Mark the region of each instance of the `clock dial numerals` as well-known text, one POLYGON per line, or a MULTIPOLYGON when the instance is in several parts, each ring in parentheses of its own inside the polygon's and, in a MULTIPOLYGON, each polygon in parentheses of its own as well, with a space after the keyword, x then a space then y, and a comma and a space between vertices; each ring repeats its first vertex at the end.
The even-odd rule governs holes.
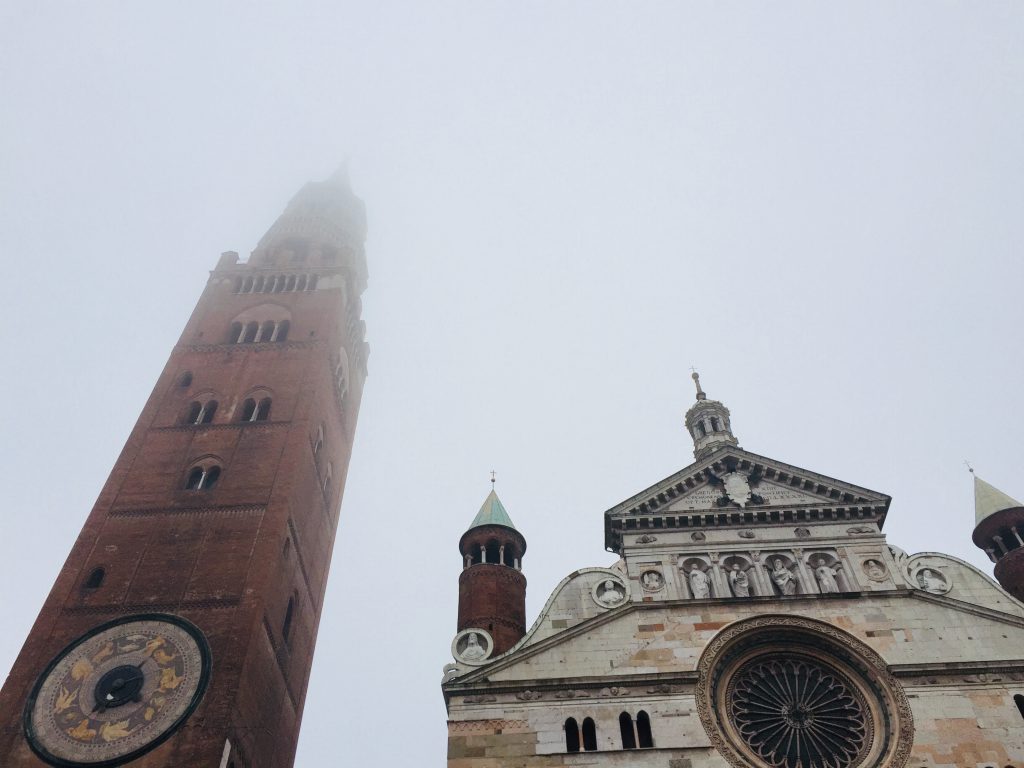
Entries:
POLYGON ((209 678, 209 650, 201 631, 178 617, 161 615, 127 617, 98 627, 65 649, 51 664, 36 684, 25 711, 25 733, 34 752, 54 766, 103 766, 119 764, 155 747, 175 730, 198 704, 209 678))

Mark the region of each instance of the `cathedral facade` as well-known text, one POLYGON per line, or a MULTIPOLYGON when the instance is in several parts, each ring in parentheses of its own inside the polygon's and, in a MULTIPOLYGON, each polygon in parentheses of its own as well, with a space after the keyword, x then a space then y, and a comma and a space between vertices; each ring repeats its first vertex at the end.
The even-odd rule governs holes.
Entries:
POLYGON ((526 587, 518 558, 526 543, 493 493, 461 540, 460 621, 442 686, 448 713, 448 768, 528 768, 544 766, 657 766, 661 768, 940 768, 1018 768, 1024 765, 1024 611, 1022 574, 1024 507, 976 477, 976 542, 992 558, 1001 586, 965 561, 933 551, 910 555, 887 543, 882 531, 891 500, 889 496, 746 451, 737 445, 727 407, 706 397, 695 374, 697 400, 685 417, 697 461, 604 512, 605 543, 621 559, 611 567, 578 568, 555 587, 532 626, 510 637, 526 587))
POLYGON ((223 253, 50 593, 0 693, 0 767, 11 768, 131 766, 141 768, 289 768, 293 762, 318 625, 366 371, 367 354, 360 297, 366 286, 365 211, 343 172, 324 182, 308 184, 295 196, 246 261, 233 252, 223 253))

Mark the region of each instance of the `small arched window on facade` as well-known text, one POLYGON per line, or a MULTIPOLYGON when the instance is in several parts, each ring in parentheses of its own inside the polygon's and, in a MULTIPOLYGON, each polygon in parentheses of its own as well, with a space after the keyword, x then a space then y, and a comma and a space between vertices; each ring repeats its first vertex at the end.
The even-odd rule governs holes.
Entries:
POLYGON ((627 712, 622 712, 619 717, 620 732, 623 750, 636 749, 636 741, 632 718, 627 712))
POLYGON ((564 724, 566 747, 567 752, 580 752, 580 732, 576 719, 569 717, 564 724))
POLYGON ((592 718, 588 717, 584 719, 582 726, 582 735, 583 747, 585 751, 597 751, 596 725, 592 718))
POLYGON ((186 388, 191 386, 193 379, 193 375, 191 371, 185 371, 179 378, 178 382, 178 386, 182 388, 186 388))
POLYGON ((93 590, 97 589, 102 585, 105 578, 105 571, 102 567, 98 567, 92 570, 84 584, 85 589, 93 590))
POLYGON ((649 715, 642 710, 637 713, 636 722, 637 742, 639 748, 653 748, 653 742, 649 715))
POLYGON ((216 465, 211 465, 207 466, 198 466, 193 468, 189 473, 185 486, 187 490, 209 490, 213 488, 219 479, 221 471, 220 467, 216 465))
POLYGON ((1014 701, 1022 718, 1024 718, 1024 695, 1018 694, 1014 696, 1014 701))

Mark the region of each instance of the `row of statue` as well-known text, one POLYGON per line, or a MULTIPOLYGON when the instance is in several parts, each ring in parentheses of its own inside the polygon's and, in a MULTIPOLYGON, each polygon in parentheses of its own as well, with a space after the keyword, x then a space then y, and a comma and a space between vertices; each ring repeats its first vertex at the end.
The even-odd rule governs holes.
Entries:
MULTIPOLYGON (((772 561, 769 577, 782 596, 796 595, 798 587, 797 577, 781 558, 777 558, 772 561)), ((825 558, 818 558, 814 573, 820 593, 837 593, 841 591, 836 577, 840 569, 830 565, 825 558)), ((711 587, 710 578, 704 570, 695 563, 690 566, 688 578, 690 590, 694 599, 704 599, 711 597, 711 587)), ((728 572, 728 584, 734 597, 749 597, 751 585, 748 573, 735 562, 728 572)))

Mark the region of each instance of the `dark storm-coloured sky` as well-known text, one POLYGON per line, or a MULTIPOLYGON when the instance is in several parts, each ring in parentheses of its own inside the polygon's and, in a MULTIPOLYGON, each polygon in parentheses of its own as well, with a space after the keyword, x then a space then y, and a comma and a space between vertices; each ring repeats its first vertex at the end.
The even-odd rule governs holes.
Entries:
POLYGON ((1020 350, 1024 176, 1024 5, 998 2, 736 3, 51 3, 0 4, 0 239, 6 363, 0 385, 6 508, 0 515, 0 583, 4 583, 0 667, 10 665, 221 250, 249 251, 303 181, 328 175, 345 156, 368 210, 370 286, 363 300, 373 353, 296 765, 441 765, 445 751, 445 715, 438 685, 456 623, 457 540, 489 490, 488 472, 497 468, 499 496, 530 544, 525 561, 530 621, 560 578, 578 567, 609 564, 602 537, 602 511, 692 461, 681 418, 693 398, 688 368, 698 366, 708 395, 728 403, 743 448, 893 495, 889 540, 909 551, 946 551, 989 569, 970 541, 974 510, 964 459, 1011 496, 1024 495, 1020 350))

